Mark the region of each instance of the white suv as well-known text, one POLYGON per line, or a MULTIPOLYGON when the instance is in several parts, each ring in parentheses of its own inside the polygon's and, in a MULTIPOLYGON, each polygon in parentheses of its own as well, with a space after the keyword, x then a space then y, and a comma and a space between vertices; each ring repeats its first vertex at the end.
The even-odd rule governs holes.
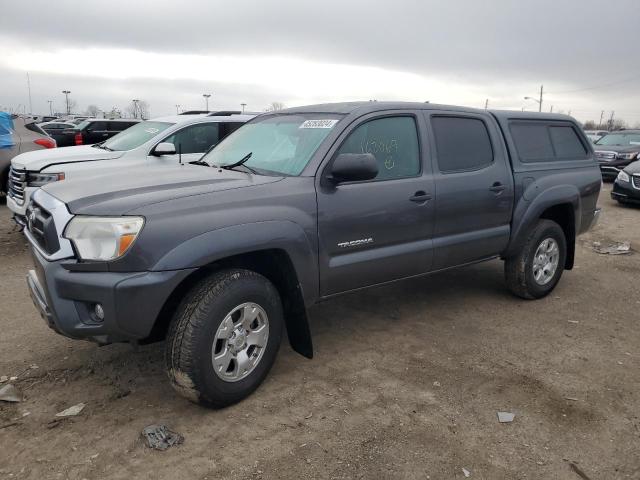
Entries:
POLYGON ((227 135, 236 130, 256 115, 237 112, 215 112, 210 114, 180 115, 163 117, 139 123, 103 142, 89 146, 77 146, 30 152, 18 155, 12 159, 9 177, 9 194, 7 198, 7 206, 13 211, 16 222, 24 226, 26 212, 30 198, 34 191, 45 184, 91 173, 92 175, 112 172, 115 169, 128 169, 148 165, 173 165, 197 160, 227 135))

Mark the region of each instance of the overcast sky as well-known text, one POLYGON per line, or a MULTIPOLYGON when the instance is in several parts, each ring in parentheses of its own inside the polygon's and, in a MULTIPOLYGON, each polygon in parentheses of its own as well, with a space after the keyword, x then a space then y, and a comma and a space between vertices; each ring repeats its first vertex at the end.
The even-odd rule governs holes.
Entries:
POLYGON ((291 106, 322 102, 367 99, 426 101, 482 107, 488 97, 490 107, 535 110, 538 104, 524 96, 537 97, 541 83, 547 92, 542 108, 568 112, 582 120, 599 120, 601 109, 607 118, 613 110, 632 125, 640 122, 640 0, 395 0, 391 1, 333 0, 191 1, 171 2, 134 0, 83 1, 2 1, 0 27, 0 108, 29 108, 26 74, 30 75, 33 113, 49 113, 49 99, 59 111, 64 107, 63 89, 71 90, 79 113, 92 103, 107 111, 114 107, 124 109, 133 97, 149 102, 152 116, 175 113, 177 103, 184 109, 204 109, 203 93, 211 93, 210 109, 237 109, 245 102, 248 110, 260 111, 275 100, 291 106))

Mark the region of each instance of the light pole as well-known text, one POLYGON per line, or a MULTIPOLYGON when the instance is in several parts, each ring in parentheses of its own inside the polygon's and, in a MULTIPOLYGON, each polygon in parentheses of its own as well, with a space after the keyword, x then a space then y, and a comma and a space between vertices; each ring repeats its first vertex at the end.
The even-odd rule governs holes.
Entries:
POLYGON ((175 105, 176 109, 176 115, 179 115, 179 108, 182 106, 178 104, 175 105))
POLYGON ((66 104, 66 111, 67 115, 70 115, 69 100, 68 95, 72 92, 68 90, 63 90, 62 93, 65 94, 66 104))
POLYGON ((206 111, 209 112, 209 107, 208 105, 209 99, 211 96, 211 94, 203 94, 204 99, 205 97, 206 105, 206 111))
POLYGON ((141 100, 137 99, 133 99, 132 101, 134 105, 134 118, 138 119, 137 115, 138 111, 138 102, 141 100))
POLYGON ((244 113, 246 105, 248 104, 245 103, 241 103, 242 111, 242 113, 244 113))
POLYGON ((48 104, 49 102, 50 111, 50 115, 53 116, 53 110, 52 106, 53 100, 47 100, 48 104))
POLYGON ((532 100, 536 101, 539 105, 539 112, 543 111, 542 110, 543 98, 543 85, 541 85, 539 97, 539 99, 538 99, 528 96, 523 98, 526 100, 532 100))

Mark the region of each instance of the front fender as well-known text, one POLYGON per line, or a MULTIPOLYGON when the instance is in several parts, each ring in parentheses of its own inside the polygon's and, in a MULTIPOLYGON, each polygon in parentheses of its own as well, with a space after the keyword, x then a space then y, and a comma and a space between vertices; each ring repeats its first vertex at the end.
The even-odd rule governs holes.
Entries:
POLYGON ((564 204, 572 204, 575 224, 575 232, 579 231, 581 203, 580 192, 576 186, 567 184, 550 186, 546 188, 537 181, 528 186, 514 209, 512 225, 512 236, 503 257, 509 257, 515 255, 520 247, 524 243, 529 232, 540 218, 544 211, 554 206, 564 204))
POLYGON ((312 303, 318 298, 319 287, 317 251, 313 246, 303 228, 293 221, 275 220, 235 225, 205 232, 182 243, 164 255, 151 269, 155 271, 202 267, 219 260, 241 254, 271 249, 280 249, 287 253, 295 269, 306 306, 312 303))

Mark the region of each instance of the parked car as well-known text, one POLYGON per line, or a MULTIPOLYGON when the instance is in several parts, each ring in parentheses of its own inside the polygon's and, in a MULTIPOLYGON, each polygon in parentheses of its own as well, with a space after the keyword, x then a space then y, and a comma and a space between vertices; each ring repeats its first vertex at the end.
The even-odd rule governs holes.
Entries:
POLYGON ((8 196, 7 205, 14 214, 14 218, 19 224, 24 225, 26 212, 31 194, 43 184, 85 174, 98 175, 113 169, 123 177, 130 174, 131 169, 140 166, 162 165, 166 166, 198 160, 204 153, 231 132, 237 129, 254 115, 225 114, 225 112, 215 112, 209 115, 179 115, 159 118, 137 124, 109 139, 92 146, 84 145, 58 149, 54 152, 40 152, 21 155, 13 159, 12 168, 16 180, 12 186, 13 195, 8 196))
POLYGON ((39 124, 40 124, 56 120, 59 118, 55 116, 48 116, 44 115, 46 116, 33 116, 32 118, 39 124))
POLYGON ((637 161, 630 164, 622 170, 619 173, 614 183, 611 194, 612 198, 623 204, 635 204, 640 205, 640 161, 637 161))
POLYGON ((102 142, 108 139, 134 125, 142 121, 138 119, 86 119, 80 123, 73 129, 63 132, 73 135, 75 145, 90 145, 102 142))
POLYGON ((31 119, 2 112, 0 114, 0 194, 6 196, 9 191, 9 180, 11 160, 20 153, 29 151, 50 149, 56 147, 56 142, 31 119))
POLYGON ((74 137, 75 133, 70 131, 75 129, 76 125, 70 122, 58 121, 52 121, 39 124, 40 127, 50 136, 55 139, 58 147, 75 146, 75 139, 74 137), (67 131, 70 133, 63 133, 67 131))
POLYGON ((588 139, 593 143, 594 143, 604 136, 608 134, 609 132, 605 130, 586 130, 584 131, 588 139))
POLYGON ((600 165, 602 173, 603 179, 608 180, 614 180, 622 169, 637 159, 640 152, 640 130, 621 130, 612 132, 598 140, 594 145, 595 155, 600 165))
POLYGON ((218 408, 241 400, 261 384, 273 364, 285 327, 294 350, 310 358, 314 353, 305 309, 317 302, 347 292, 495 258, 504 259, 506 284, 515 295, 531 300, 551 293, 565 270, 574 267, 575 238, 597 222, 601 177, 589 142, 574 119, 566 115, 478 110, 421 103, 360 102, 302 107, 260 115, 228 137, 195 164, 148 168, 141 174, 116 174, 51 183, 34 192, 25 232, 34 255, 35 269, 28 273, 28 286, 36 307, 51 328, 64 335, 105 343, 122 341, 145 342, 166 338, 167 371, 175 389, 190 400, 218 408))

